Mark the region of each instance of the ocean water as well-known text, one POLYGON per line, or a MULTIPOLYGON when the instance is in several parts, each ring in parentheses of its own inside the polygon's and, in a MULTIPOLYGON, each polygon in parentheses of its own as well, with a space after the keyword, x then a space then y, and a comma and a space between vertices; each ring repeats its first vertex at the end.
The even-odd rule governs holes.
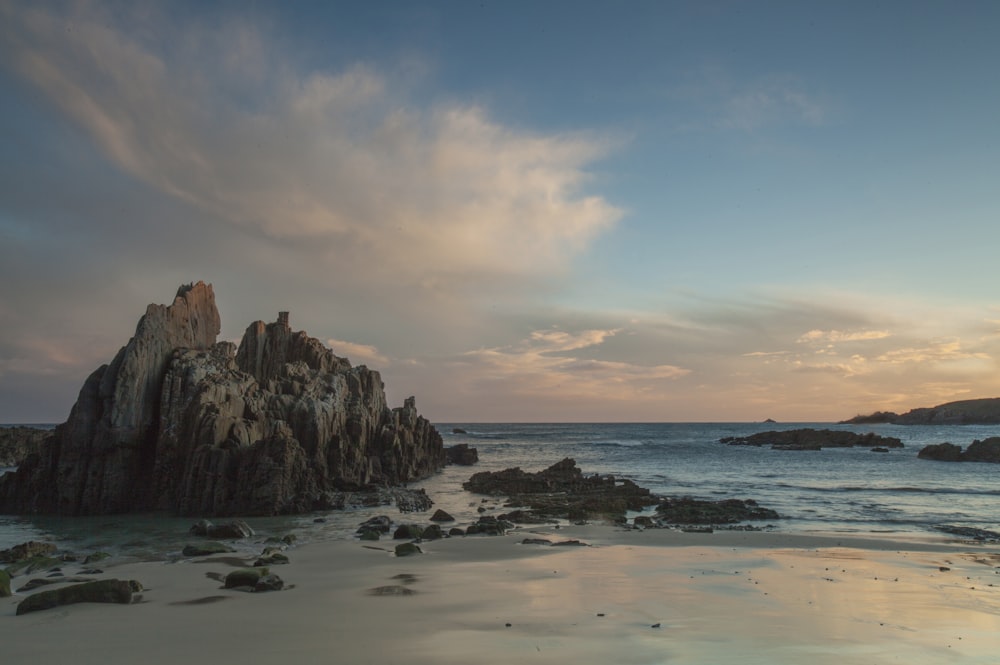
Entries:
MULTIPOLYGON (((464 492, 460 484, 476 472, 517 466, 532 472, 571 456, 585 474, 610 474, 632 480, 656 494, 718 500, 728 498, 753 499, 782 515, 769 523, 774 530, 792 532, 941 535, 937 528, 942 525, 1000 530, 1000 465, 933 462, 916 457, 924 445, 948 441, 965 447, 974 440, 1000 435, 999 426, 932 426, 728 423, 644 424, 476 424, 446 423, 437 425, 447 445, 466 443, 478 449, 480 462, 474 467, 451 466, 412 487, 424 488, 438 507, 457 517, 459 526, 475 521, 483 508, 487 514, 504 511, 501 502, 464 492), (866 448, 783 451, 718 443, 719 438, 801 427, 840 429, 900 438, 905 448, 875 454, 866 448)), ((106 550, 123 557, 150 559, 175 554, 188 542, 187 529, 196 520, 155 514, 80 518, 0 516, 0 549, 31 539, 52 540, 73 551, 106 550)), ((356 526, 373 515, 388 514, 396 521, 426 523, 429 514, 403 515, 390 506, 295 516, 246 519, 260 536, 242 547, 258 552, 265 537, 294 534, 299 542, 352 538, 356 526)))

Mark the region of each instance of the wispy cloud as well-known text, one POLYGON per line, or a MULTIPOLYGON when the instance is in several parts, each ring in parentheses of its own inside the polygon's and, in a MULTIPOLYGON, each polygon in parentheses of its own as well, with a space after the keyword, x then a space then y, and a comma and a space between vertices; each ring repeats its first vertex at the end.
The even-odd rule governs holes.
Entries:
POLYGON ((831 343, 848 342, 867 341, 884 339, 891 336, 891 332, 884 330, 873 330, 851 331, 830 330, 826 331, 816 329, 808 331, 798 338, 797 343, 831 343))
POLYGON ((258 28, 237 20, 223 27, 185 25, 174 43, 151 43, 144 32, 119 29, 115 17, 84 11, 71 19, 13 5, 3 11, 5 54, 14 70, 35 85, 91 135, 111 161, 136 178, 246 232, 262 234, 275 242, 310 248, 318 261, 341 268, 379 265, 367 279, 458 288, 454 281, 511 275, 556 274, 566 269, 568 261, 620 218, 621 210, 583 189, 591 179, 584 168, 612 148, 611 141, 593 135, 533 133, 504 126, 476 105, 445 104, 423 109, 410 103, 394 81, 372 66, 357 64, 336 70, 297 71, 293 62, 270 49, 258 28))
POLYGON ((328 339, 327 344, 337 355, 348 358, 354 365, 371 363, 373 367, 377 368, 386 366, 390 363, 390 359, 378 351, 375 346, 355 343, 334 339, 328 339))

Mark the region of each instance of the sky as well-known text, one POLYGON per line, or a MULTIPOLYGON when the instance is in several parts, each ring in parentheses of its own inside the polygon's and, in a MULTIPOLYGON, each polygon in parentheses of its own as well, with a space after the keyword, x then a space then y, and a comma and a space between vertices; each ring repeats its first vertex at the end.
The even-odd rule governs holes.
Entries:
POLYGON ((392 406, 413 394, 421 414, 438 423, 519 421, 833 421, 877 410, 903 411, 960 399, 1000 396, 1000 39, 1000 3, 989 1, 700 2, 476 1, 448 2, 0 2, 0 423, 62 422, 86 377, 127 342, 148 303, 170 303, 179 285, 199 280, 213 284, 223 324, 220 339, 238 341, 248 324, 289 310, 291 322, 354 363, 380 370, 392 406))

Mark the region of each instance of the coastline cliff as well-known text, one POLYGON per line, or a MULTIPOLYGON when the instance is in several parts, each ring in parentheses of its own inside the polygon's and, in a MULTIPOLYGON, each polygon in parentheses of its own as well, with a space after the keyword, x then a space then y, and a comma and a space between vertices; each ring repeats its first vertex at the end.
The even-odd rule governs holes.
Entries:
POLYGON ((911 425, 967 425, 1000 424, 1000 398, 985 398, 950 402, 932 407, 917 408, 901 414, 885 411, 877 411, 871 414, 859 415, 841 422, 845 424, 861 424, 884 423, 911 425))
POLYGON ((329 506, 331 491, 398 484, 430 475, 445 465, 445 453, 438 430, 418 414, 412 397, 402 407, 388 408, 380 374, 363 366, 354 367, 303 331, 292 331, 285 312, 273 323, 253 322, 238 345, 216 341, 221 325, 212 286, 200 282, 181 287, 171 305, 150 305, 131 338, 110 363, 97 369, 85 382, 66 422, 13 472, 0 478, 0 512, 84 515, 163 510, 183 515, 269 515, 301 512, 329 506))

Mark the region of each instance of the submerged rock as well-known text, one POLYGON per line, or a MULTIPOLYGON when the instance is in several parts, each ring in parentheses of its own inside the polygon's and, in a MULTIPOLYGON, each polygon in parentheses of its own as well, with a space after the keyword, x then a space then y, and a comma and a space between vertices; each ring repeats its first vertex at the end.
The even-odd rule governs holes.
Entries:
MULTIPOLYGON (((216 341, 221 324, 212 286, 200 282, 181 287, 171 305, 149 305, 132 338, 109 364, 98 368, 85 382, 67 420, 12 472, 0 477, 0 512, 80 515, 159 510, 188 515, 266 515, 306 512, 323 506, 330 492, 399 484, 427 476, 444 466, 446 460, 440 433, 417 412, 412 396, 399 408, 388 408, 380 374, 363 366, 355 367, 304 332, 291 330, 286 311, 273 323, 258 321, 247 327, 239 346, 216 341)), ((413 510, 428 502, 413 501, 413 510)))

